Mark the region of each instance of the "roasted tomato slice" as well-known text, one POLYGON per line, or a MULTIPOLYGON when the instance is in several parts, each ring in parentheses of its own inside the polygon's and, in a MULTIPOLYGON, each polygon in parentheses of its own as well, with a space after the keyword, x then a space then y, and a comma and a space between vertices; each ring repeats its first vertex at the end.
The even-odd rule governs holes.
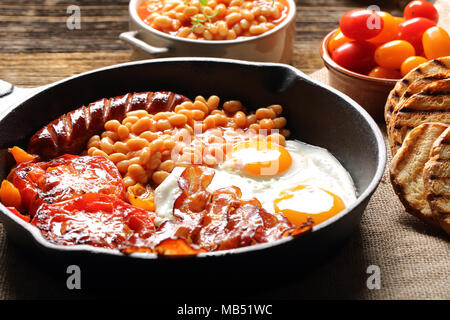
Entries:
POLYGON ((42 233, 49 241, 61 245, 87 244, 98 247, 111 248, 118 248, 134 246, 138 240, 150 237, 155 230, 154 222, 155 213, 137 208, 113 196, 89 193, 76 198, 54 204, 44 203, 39 207, 31 223, 40 229, 42 233))
POLYGON ((35 161, 20 163, 15 170, 11 178, 12 182, 19 190, 21 194, 23 208, 32 216, 42 203, 46 203, 51 204, 70 199, 88 193, 96 193, 114 195, 123 200, 125 196, 125 188, 119 172, 116 166, 109 160, 104 157, 90 156, 80 156, 64 155, 47 162, 39 162, 35 161))

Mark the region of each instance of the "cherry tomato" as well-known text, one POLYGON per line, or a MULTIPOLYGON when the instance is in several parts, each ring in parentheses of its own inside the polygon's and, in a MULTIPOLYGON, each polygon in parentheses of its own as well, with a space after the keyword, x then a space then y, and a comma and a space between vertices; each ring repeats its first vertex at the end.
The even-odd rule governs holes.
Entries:
POLYGON ((394 21, 397 27, 398 30, 398 25, 403 22, 407 20, 402 17, 393 16, 394 21))
POLYGON ((343 35, 343 34, 339 28, 330 40, 328 44, 328 49, 330 54, 332 54, 338 47, 347 42, 350 42, 351 40, 343 35))
POLYGON ((365 40, 376 37, 382 31, 384 23, 382 18, 375 11, 366 9, 354 9, 344 14, 340 21, 340 28, 343 34, 347 37, 351 39, 358 40, 365 40))
POLYGON ((374 44, 366 41, 353 41, 344 44, 339 47, 334 51, 332 55, 332 59, 338 64, 344 68, 359 73, 366 74, 376 65, 373 58, 376 47, 374 44))
POLYGON ((405 59, 411 56, 415 56, 415 49, 411 44, 406 41, 402 40, 394 40, 378 47, 375 52, 375 60, 377 64, 383 67, 390 69, 400 69, 401 65, 405 59))
POLYGON ((429 59, 434 59, 440 57, 446 56, 450 56, 450 37, 448 33, 444 29, 440 27, 432 27, 425 31, 423 35, 423 44, 425 56, 429 59))
POLYGON ((422 40, 422 36, 425 31, 430 28, 436 25, 436 23, 426 18, 417 17, 419 18, 414 18, 403 22, 399 24, 398 31, 399 39, 407 41, 413 45, 419 55, 423 51, 422 40))
POLYGON ((420 56, 411 56, 403 61, 403 62, 400 69, 401 71, 402 76, 404 76, 412 70, 414 69, 421 64, 426 62, 429 61, 425 58, 420 56))
POLYGON ((404 12, 404 18, 406 19, 410 19, 420 17, 426 18, 437 23, 439 19, 439 15, 438 12, 434 6, 430 3, 426 1, 420 0, 414 0, 416 1, 412 1, 405 7, 404 12))
POLYGON ((400 79, 401 77, 401 75, 399 71, 378 66, 373 69, 372 69, 368 75, 371 77, 379 78, 392 79, 400 79))
POLYGON ((368 41, 378 45, 394 40, 398 39, 398 25, 391 14, 390 14, 386 12, 380 11, 376 13, 382 18, 383 22, 383 28, 380 34, 379 34, 375 37, 370 39, 368 41))

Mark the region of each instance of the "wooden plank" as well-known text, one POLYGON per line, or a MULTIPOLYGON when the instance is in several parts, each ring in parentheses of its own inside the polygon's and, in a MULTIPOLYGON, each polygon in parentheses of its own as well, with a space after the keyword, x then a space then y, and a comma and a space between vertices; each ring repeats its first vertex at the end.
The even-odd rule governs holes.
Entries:
MULTIPOLYGON (((128 30, 128 0, 84 0, 80 1, 62 0, 31 1, 23 0, 2 0, 0 7, 0 78, 22 86, 33 86, 46 84, 68 76, 107 65, 124 62, 133 59, 130 48, 118 39, 119 33, 128 30), (66 24, 68 5, 79 4, 81 11, 81 30, 68 30, 66 24)), ((348 10, 357 7, 366 6, 365 2, 350 0, 300 0, 297 4, 295 47, 293 65, 307 73, 312 72, 323 66, 319 53, 319 45, 324 35, 337 26, 340 16, 348 10)), ((386 10, 392 9, 392 1, 377 2, 386 10), (385 3, 389 3, 389 6, 384 7, 385 3)))

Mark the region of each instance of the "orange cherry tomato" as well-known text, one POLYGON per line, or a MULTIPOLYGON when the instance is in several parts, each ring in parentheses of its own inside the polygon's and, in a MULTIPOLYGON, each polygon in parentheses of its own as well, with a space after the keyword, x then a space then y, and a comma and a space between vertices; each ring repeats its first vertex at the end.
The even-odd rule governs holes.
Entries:
POLYGON ((376 12, 382 19, 384 23, 383 28, 380 34, 379 34, 375 37, 370 39, 368 41, 373 43, 377 45, 380 45, 390 41, 398 39, 398 25, 391 14, 388 13, 383 11, 376 12))
POLYGON ((401 71, 402 76, 404 76, 414 69, 418 66, 428 61, 426 58, 419 56, 411 56, 403 61, 403 62, 400 69, 401 71))
POLYGON ((384 44, 378 47, 375 52, 374 57, 376 63, 381 66, 390 69, 400 69, 401 65, 405 59, 411 56, 415 56, 415 50, 413 46, 409 42, 402 40, 395 40, 384 44))
POLYGON ((399 71, 378 66, 371 70, 371 71, 368 75, 371 77, 377 78, 394 79, 400 79, 401 77, 401 75, 399 71))
POLYGON ((450 56, 450 36, 443 28, 435 26, 428 29, 424 32, 422 40, 424 49, 425 56, 429 59, 434 59, 440 57, 446 56, 450 56))
POLYGON ((405 21, 405 18, 401 17, 393 16, 394 22, 395 23, 397 28, 398 28, 399 24, 405 21))
POLYGON ((339 27, 338 29, 330 40, 328 44, 328 49, 330 54, 334 54, 333 53, 338 47, 347 42, 351 41, 351 39, 347 38, 341 31, 339 27))

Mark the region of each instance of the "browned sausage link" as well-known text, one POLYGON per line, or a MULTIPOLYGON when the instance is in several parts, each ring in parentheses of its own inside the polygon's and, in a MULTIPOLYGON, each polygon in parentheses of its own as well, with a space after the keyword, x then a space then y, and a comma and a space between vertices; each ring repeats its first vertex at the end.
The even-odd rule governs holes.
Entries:
POLYGON ((139 93, 129 94, 108 99, 104 99, 94 102, 63 115, 57 119, 51 122, 32 136, 29 143, 28 150, 30 153, 37 154, 43 158, 52 158, 66 153, 73 154, 78 154, 82 152, 91 136, 101 133, 104 129, 104 125, 107 121, 115 119, 119 121, 123 120, 127 112, 137 110, 144 109, 150 113, 156 113, 162 111, 172 111, 179 104, 190 99, 181 95, 170 92, 143 92, 139 93))

